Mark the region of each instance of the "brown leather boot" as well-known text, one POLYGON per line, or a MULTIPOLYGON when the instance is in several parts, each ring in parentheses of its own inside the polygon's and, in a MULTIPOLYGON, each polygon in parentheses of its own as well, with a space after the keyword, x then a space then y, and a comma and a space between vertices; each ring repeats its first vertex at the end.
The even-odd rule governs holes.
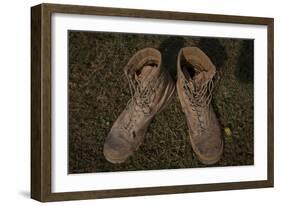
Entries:
POLYGON ((177 64, 177 90, 183 111, 185 114, 190 136, 190 141, 194 151, 201 162, 205 164, 214 164, 220 159, 223 149, 223 143, 221 135, 221 131, 219 123, 211 105, 212 92, 213 86, 213 78, 216 73, 216 69, 209 57, 198 48, 194 47, 186 47, 181 49, 178 55, 177 64))
POLYGON ((161 69, 161 55, 158 50, 151 48, 147 48, 139 51, 131 58, 125 68, 125 74, 128 79, 131 92, 132 92, 132 98, 128 103, 124 111, 120 115, 114 123, 106 139, 104 146, 104 155, 107 160, 113 163, 123 163, 129 156, 133 154, 143 142, 146 131, 153 117, 165 107, 173 95, 175 88, 175 84, 169 74, 161 69))

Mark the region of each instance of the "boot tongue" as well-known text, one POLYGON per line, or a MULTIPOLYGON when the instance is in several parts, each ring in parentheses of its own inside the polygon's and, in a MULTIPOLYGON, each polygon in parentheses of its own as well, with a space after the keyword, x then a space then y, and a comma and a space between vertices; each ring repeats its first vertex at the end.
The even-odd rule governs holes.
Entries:
POLYGON ((200 72, 200 73, 194 76, 193 81, 195 87, 198 88, 199 88, 209 80, 206 78, 206 76, 205 72, 200 72))
POLYGON ((143 89, 147 86, 150 81, 150 77, 153 72, 155 72, 155 71, 157 67, 157 65, 145 65, 141 70, 136 72, 135 74, 135 78, 136 80, 139 84, 142 89, 143 89))
POLYGON ((182 71, 187 81, 187 84, 190 88, 193 91, 201 87, 201 85, 205 83, 207 80, 205 76, 205 72, 195 72, 199 70, 192 69, 191 71, 193 72, 190 72, 188 67, 187 66, 183 66, 182 69, 182 71))

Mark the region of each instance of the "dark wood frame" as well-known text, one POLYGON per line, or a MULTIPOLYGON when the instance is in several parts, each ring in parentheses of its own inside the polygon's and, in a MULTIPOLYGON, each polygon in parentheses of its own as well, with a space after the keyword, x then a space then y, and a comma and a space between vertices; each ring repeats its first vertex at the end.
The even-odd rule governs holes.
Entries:
POLYGON ((274 19, 270 18, 250 17, 221 15, 175 12, 143 10, 98 7, 67 5, 46 4, 41 4, 31 8, 31 197, 42 202, 53 201, 72 200, 116 197, 146 195, 152 195, 178 193, 212 191, 255 188, 273 187, 274 181, 274 130, 273 126, 274 116, 273 65, 274 19), (155 187, 145 188, 123 189, 91 191, 56 193, 52 193, 51 188, 51 118, 52 120, 51 111, 51 15, 54 13, 68 13, 84 15, 95 15, 110 16, 133 17, 195 21, 233 23, 260 25, 266 25, 268 33, 268 130, 267 134, 268 142, 268 151, 267 180, 261 181, 255 181, 224 183, 192 185, 155 187))

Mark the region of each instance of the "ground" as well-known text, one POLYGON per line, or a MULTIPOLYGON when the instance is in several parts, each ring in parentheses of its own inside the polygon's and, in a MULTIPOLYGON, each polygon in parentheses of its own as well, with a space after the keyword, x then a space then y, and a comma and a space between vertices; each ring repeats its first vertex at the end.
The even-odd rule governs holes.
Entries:
POLYGON ((112 164, 103 157, 103 145, 112 125, 124 108, 131 97, 127 81, 124 75, 123 68, 134 53, 143 48, 150 47, 158 49, 162 55, 162 66, 169 71, 176 82, 176 60, 179 49, 188 46, 196 46, 200 48, 210 57, 217 69, 217 74, 220 78, 213 93, 212 105, 219 120, 223 134, 224 144, 224 150, 223 155, 219 162, 210 166, 227 166, 250 165, 254 164, 253 111, 253 50, 254 40, 216 38, 206 38, 179 36, 91 32, 69 31, 69 70, 68 93, 69 103, 68 107, 69 119, 69 173, 81 173, 118 171, 165 169, 205 167, 196 157, 190 144, 188 128, 176 93, 168 107, 154 118, 146 134, 144 142, 136 152, 123 164, 112 164))

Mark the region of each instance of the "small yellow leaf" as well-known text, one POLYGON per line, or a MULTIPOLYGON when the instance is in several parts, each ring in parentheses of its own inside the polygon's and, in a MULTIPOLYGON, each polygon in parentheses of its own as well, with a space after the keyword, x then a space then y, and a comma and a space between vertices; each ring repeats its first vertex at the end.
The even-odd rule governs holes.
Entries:
POLYGON ((225 127, 224 130, 225 135, 228 137, 232 136, 232 133, 229 127, 225 127))

